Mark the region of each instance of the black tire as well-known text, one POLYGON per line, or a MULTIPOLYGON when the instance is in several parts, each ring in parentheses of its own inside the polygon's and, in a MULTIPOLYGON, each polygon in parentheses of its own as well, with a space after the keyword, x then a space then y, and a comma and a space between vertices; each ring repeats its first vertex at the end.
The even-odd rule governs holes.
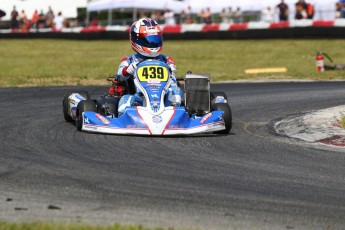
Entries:
POLYGON ((216 101, 215 101, 218 96, 220 96, 224 97, 225 100, 228 101, 227 95, 224 92, 220 91, 212 92, 211 90, 210 95, 210 107, 212 108, 213 105, 216 104, 216 101))
POLYGON ((64 96, 63 103, 63 112, 64 118, 66 122, 72 122, 73 120, 69 114, 68 113, 69 108, 68 107, 68 97, 71 95, 69 94, 68 94, 64 96))
POLYGON ((83 123, 83 112, 88 111, 98 112, 97 111, 97 110, 95 102, 92 100, 84 100, 79 102, 77 107, 76 122, 76 126, 78 131, 81 131, 83 123))
POLYGON ((214 132, 214 133, 219 134, 228 134, 230 131, 232 127, 232 112, 230 107, 229 104, 225 103, 217 103, 212 106, 212 111, 222 111, 224 112, 224 116, 223 116, 225 124, 225 128, 227 129, 223 130, 214 132))
MULTIPOLYGON (((66 94, 63 99, 62 106, 63 104, 63 112, 64 118, 66 121, 67 122, 71 122, 73 121, 72 117, 68 114, 68 109, 69 111, 68 104, 69 103, 68 100, 69 97, 72 93, 73 92, 66 94)), ((90 96, 88 92, 86 91, 76 91, 78 92, 74 92, 79 94, 87 100, 90 100, 90 96)))

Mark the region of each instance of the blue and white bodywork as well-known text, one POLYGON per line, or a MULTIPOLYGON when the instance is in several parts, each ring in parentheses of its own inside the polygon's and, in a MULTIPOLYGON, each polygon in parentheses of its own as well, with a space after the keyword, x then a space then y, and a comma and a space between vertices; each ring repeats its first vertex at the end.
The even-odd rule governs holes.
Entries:
MULTIPOLYGON (((174 83, 170 77, 169 67, 163 62, 152 60, 148 60, 138 64, 134 81, 136 87, 142 94, 142 105, 138 106, 126 105, 124 112, 117 117, 112 115, 106 116, 94 111, 86 111, 81 113, 82 124, 81 129, 82 131, 98 133, 119 134, 146 135, 185 135, 203 133, 209 133, 226 129, 223 116, 224 112, 219 110, 209 112, 200 116, 193 116, 186 111, 186 107, 182 106, 170 106, 166 99, 168 95, 170 86, 174 83)), ((75 121, 77 114, 77 103, 86 99, 76 93, 69 96, 69 114, 75 121)))

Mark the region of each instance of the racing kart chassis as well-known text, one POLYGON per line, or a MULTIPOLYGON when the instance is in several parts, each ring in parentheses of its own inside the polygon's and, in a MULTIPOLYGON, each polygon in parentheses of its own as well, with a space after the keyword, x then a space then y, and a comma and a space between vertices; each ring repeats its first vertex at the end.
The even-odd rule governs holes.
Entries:
MULTIPOLYGON (((118 107, 120 97, 116 96, 105 95, 97 99, 90 99, 89 93, 84 91, 66 94, 63 100, 63 110, 65 121, 75 121, 76 126, 79 131, 114 134, 147 135, 186 135, 204 133, 212 133, 225 134, 229 133, 232 127, 232 115, 226 94, 222 92, 210 92, 210 79, 208 75, 200 75, 189 73, 182 79, 178 82, 180 88, 184 89, 184 100, 181 106, 164 106, 164 97, 169 85, 169 78, 157 81, 147 80, 140 76, 134 79, 136 86, 140 87, 144 101, 143 105, 137 106, 132 105, 127 107, 124 113, 119 116, 118 107), (180 81, 185 83, 181 84, 180 81)), ((156 61, 142 64, 137 67, 154 66, 165 68, 163 64, 156 61)))

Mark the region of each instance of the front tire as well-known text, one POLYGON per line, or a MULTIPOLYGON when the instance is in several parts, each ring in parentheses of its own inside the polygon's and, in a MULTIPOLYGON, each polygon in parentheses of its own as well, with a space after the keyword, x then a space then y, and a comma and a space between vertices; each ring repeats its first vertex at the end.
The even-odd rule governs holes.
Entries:
POLYGON ((220 134, 228 134, 230 131, 232 127, 232 112, 230 107, 229 104, 225 103, 217 103, 212 105, 212 111, 223 111, 224 113, 223 117, 225 124, 225 130, 217 131, 213 133, 220 134))
POLYGON ((92 100, 83 100, 78 103, 77 109, 76 123, 76 127, 78 131, 80 131, 82 130, 83 120, 83 113, 87 111, 90 111, 97 112, 97 110, 95 102, 92 100))

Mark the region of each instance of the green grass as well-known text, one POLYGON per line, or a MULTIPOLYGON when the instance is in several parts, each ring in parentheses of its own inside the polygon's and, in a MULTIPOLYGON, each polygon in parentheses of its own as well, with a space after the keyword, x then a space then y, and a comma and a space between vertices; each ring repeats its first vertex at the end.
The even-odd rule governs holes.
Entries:
POLYGON ((343 115, 339 121, 340 126, 344 129, 345 129, 345 116, 344 117, 343 115))
MULTIPOLYGON (((174 57, 178 70, 178 76, 183 76, 189 69, 196 73, 208 73, 212 75, 212 82, 230 80, 263 79, 305 79, 320 80, 345 79, 345 71, 333 71, 317 73, 315 63, 315 52, 320 50, 329 54, 336 63, 345 63, 345 48, 343 40, 246 40, 224 40, 204 40, 200 41, 164 41, 163 53, 174 57), (282 73, 246 74, 244 69, 253 68, 269 68, 271 67, 286 67, 289 71, 282 73)), ((122 58, 132 52, 129 41, 87 41, 38 39, 28 40, 20 40, 0 39, 0 87, 23 86, 81 85, 92 85, 107 84, 105 78, 115 73, 122 58)))

